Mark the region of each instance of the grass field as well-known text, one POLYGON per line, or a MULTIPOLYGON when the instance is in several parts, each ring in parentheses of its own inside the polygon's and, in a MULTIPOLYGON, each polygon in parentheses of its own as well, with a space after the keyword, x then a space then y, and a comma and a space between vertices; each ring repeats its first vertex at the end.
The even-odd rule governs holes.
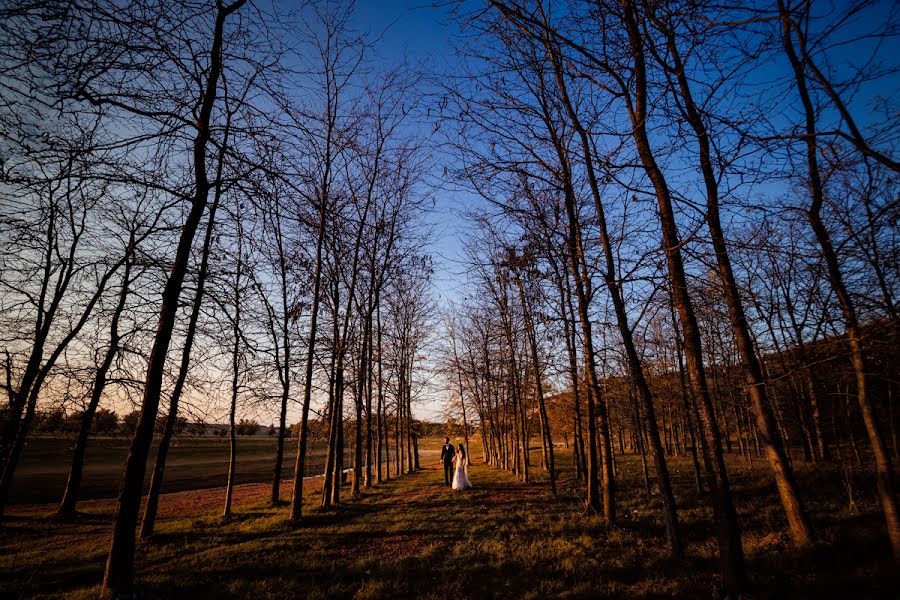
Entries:
MULTIPOLYGON (((16 504, 49 503, 57 501, 62 497, 75 440, 62 437, 37 437, 28 442, 17 469, 11 492, 11 503, 16 504)), ((164 487, 170 492, 225 486, 229 453, 228 440, 224 438, 184 436, 174 438, 167 460, 164 487)), ((82 494, 83 499, 111 498, 117 495, 130 440, 120 437, 101 437, 91 440, 87 451, 82 494)), ((236 482, 240 484, 272 481, 276 454, 276 439, 267 437, 239 437, 236 482)), ((320 475, 324 467, 324 444, 311 443, 306 475, 320 475)), ((285 443, 285 453, 282 463, 284 476, 292 477, 296 450, 296 439, 287 439, 285 443)), ((155 461, 157 446, 151 448, 150 465, 155 461)), ((149 486, 150 466, 145 482, 145 491, 149 486)))
MULTIPOLYGON (((560 498, 550 498, 538 453, 532 453, 537 483, 521 484, 508 473, 477 463, 469 472, 476 489, 468 492, 447 491, 434 455, 438 439, 422 443, 429 456, 421 472, 390 481, 328 511, 317 510, 319 481, 309 481, 304 526, 294 528, 286 524, 287 507, 268 507, 266 484, 238 487, 233 519, 221 520, 222 489, 174 493, 161 498, 158 535, 138 548, 137 579, 144 598, 559 598, 619 597, 623 598, 714 597, 716 563, 709 508, 692 494, 690 463, 680 458, 670 459, 688 556, 682 564, 665 558, 663 529, 658 510, 643 501, 639 460, 632 455, 619 458, 619 525, 607 530, 598 517, 582 514, 581 487, 571 480, 571 454, 561 449, 560 498)), ((765 470, 734 461, 731 466, 755 598, 896 598, 898 581, 869 473, 856 474, 855 510, 850 507, 836 468, 798 466, 798 476, 820 540, 812 548, 796 549, 781 532, 784 520, 765 470)), ((78 506, 87 515, 76 523, 56 523, 49 515, 53 506, 13 506, 0 538, 0 596, 96 598, 109 541, 113 501, 92 501, 78 506)))

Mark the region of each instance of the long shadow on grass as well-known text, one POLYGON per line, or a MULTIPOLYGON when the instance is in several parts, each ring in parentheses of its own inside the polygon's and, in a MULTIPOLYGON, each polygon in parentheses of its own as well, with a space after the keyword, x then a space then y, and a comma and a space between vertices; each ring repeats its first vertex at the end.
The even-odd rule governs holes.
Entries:
MULTIPOLYGON (((900 597, 900 575, 891 557, 889 541, 882 529, 883 525, 880 515, 870 513, 839 519, 836 528, 827 529, 821 526, 821 533, 828 538, 806 548, 797 548, 785 542, 754 548, 748 555, 748 568, 757 575, 760 593, 766 597, 789 594, 793 597, 810 598, 843 598, 900 597)), ((820 518, 819 525, 825 525, 820 518)))
POLYGON ((101 574, 95 565, 56 565, 62 568, 50 568, 55 565, 41 564, 36 568, 26 571, 12 571, 0 577, 0 597, 18 598, 29 597, 41 594, 58 594, 63 590, 94 586, 99 584, 101 580, 97 573, 101 574), (28 589, 28 595, 23 594, 24 589, 28 589))

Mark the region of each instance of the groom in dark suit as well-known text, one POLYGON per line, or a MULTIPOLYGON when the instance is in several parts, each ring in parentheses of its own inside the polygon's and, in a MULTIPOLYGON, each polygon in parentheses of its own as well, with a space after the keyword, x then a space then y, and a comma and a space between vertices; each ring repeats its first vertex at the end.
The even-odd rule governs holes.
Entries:
POLYGON ((444 437, 444 445, 442 446, 440 460, 443 466, 445 479, 445 483, 448 487, 451 485, 450 474, 453 467, 453 460, 455 453, 454 448, 450 441, 450 437, 444 437))

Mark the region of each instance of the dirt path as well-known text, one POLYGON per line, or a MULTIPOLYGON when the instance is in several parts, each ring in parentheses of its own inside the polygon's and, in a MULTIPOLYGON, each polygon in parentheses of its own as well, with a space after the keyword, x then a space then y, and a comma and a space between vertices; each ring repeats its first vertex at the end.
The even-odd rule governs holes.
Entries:
MULTIPOLYGON (((158 511, 158 515, 161 519, 180 517, 198 517, 224 506, 225 488, 208 488, 161 494, 158 511)), ((271 496, 271 483, 237 484, 234 489, 233 507, 238 508, 263 503, 271 496)), ((56 510, 57 504, 22 504, 12 505, 7 509, 6 514, 13 517, 31 518, 51 515, 56 510)), ((82 500, 78 505, 78 511, 96 516, 113 514, 116 503, 116 498, 82 500)), ((284 481, 281 485, 281 498, 290 498, 292 481, 284 481)), ((321 478, 310 478, 310 484, 316 490, 321 484, 316 485, 315 481, 321 482, 321 478)))

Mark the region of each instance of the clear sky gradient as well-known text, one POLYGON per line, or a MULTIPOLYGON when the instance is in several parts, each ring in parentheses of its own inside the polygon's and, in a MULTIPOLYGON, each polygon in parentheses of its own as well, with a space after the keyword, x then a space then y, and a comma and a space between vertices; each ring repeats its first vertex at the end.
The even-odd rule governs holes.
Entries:
MULTIPOLYGON (((377 39, 376 50, 380 60, 387 66, 406 62, 429 75, 451 72, 456 61, 452 46, 452 39, 457 31, 447 6, 435 6, 427 0, 359 0, 356 5, 356 23, 360 30, 368 32, 377 39)), ((476 200, 472 195, 442 187, 434 192, 434 206, 427 219, 435 231, 429 249, 435 261, 435 286, 442 302, 457 297, 461 287, 460 274, 462 253, 461 233, 466 225, 461 215, 476 200)), ((434 182, 441 180, 445 158, 437 147, 433 152, 431 175, 434 182)), ((421 135, 435 145, 440 144, 439 134, 433 134, 430 125, 423 125, 421 135)))
MULTIPOLYGON (((450 14, 450 6, 436 6, 427 0, 357 0, 355 19, 358 28, 376 38, 375 50, 380 61, 387 67, 405 62, 426 75, 452 72, 456 59, 452 45, 457 28, 450 14)), ((430 182, 440 186, 433 190, 434 203, 426 219, 433 234, 426 250, 432 256, 434 264, 434 291, 438 305, 442 310, 451 301, 461 298, 464 292, 464 274, 462 236, 466 226, 463 212, 478 201, 473 195, 451 189, 443 183, 444 162, 448 157, 437 147, 441 142, 440 133, 433 133, 431 124, 422 123, 419 134, 431 144, 430 182)), ((425 398, 412 409, 416 417, 429 420, 443 420, 446 398, 439 379, 433 379, 425 398)), ((434 347, 439 336, 429 345, 434 347)))

